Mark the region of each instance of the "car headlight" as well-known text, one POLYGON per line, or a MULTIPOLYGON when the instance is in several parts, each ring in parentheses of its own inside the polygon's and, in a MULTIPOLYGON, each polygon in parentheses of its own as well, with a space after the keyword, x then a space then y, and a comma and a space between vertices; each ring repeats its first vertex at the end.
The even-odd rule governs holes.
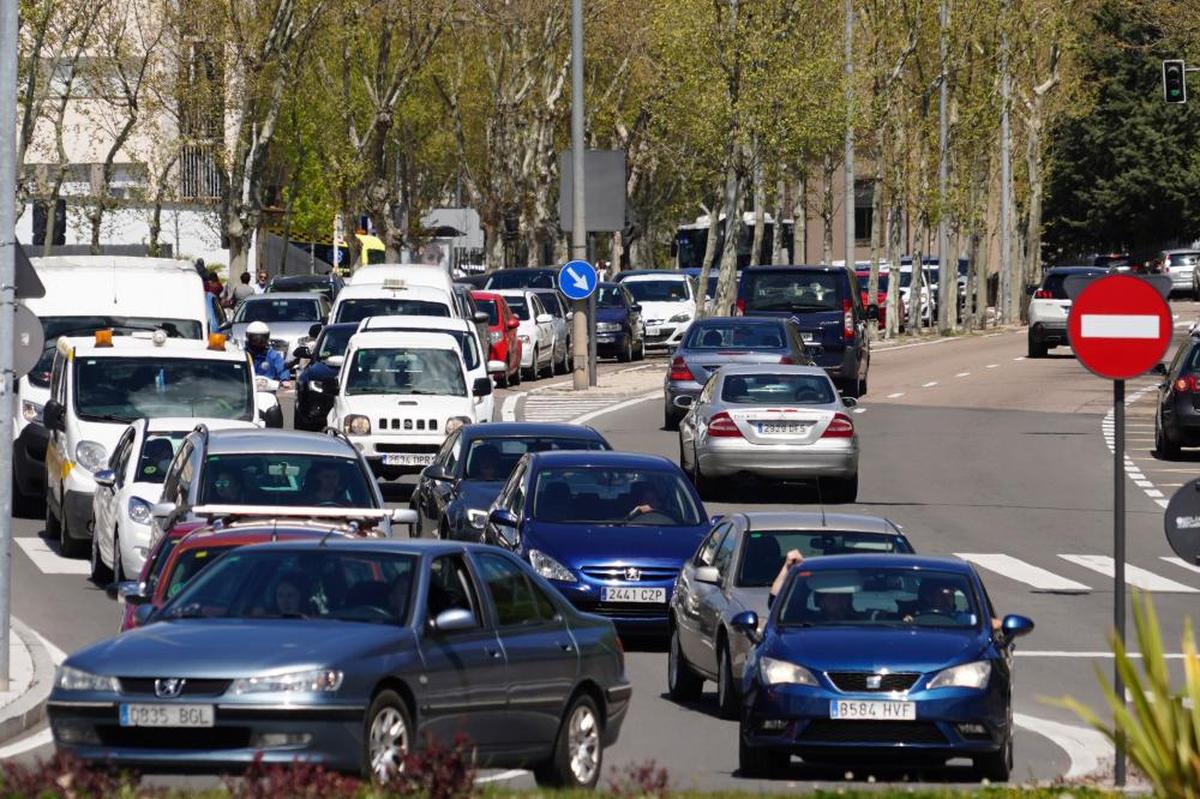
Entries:
POLYGON ((530 336, 526 334, 518 334, 518 338, 521 342, 526 344, 530 343, 530 336))
POLYGON ((75 451, 75 462, 88 471, 92 473, 105 469, 107 465, 107 452, 105 446, 95 441, 81 440, 77 445, 75 451))
POLYGON ((119 687, 117 678, 93 674, 83 670, 63 665, 59 667, 56 673, 55 684, 59 689, 70 691, 93 692, 119 692, 119 687))
POLYGON ((769 685, 792 684, 817 686, 818 682, 813 673, 804 667, 790 662, 762 656, 759 661, 759 669, 764 682, 769 685))
POLYGON ((532 548, 528 553, 530 562, 536 572, 544 578, 561 582, 577 582, 577 578, 564 566, 552 557, 532 548))
POLYGON ((343 421, 343 431, 348 434, 353 435, 369 435, 371 432, 371 425, 368 417, 361 415, 347 415, 343 421))
POLYGON ((498 331, 489 331, 488 337, 489 343, 494 344, 499 343, 502 339, 502 334, 498 331))
POLYGON ((139 498, 135 497, 131 497, 128 504, 128 514, 131 520, 137 523, 145 525, 150 525, 152 521, 152 516, 150 504, 139 498))
POLYGON ((596 330, 599 332, 616 332, 621 330, 621 326, 619 323, 607 322, 601 322, 596 324, 596 330))
POLYGON ((691 314, 687 312, 683 312, 675 315, 668 320, 673 323, 679 323, 689 321, 691 318, 691 314))
POLYGON ((23 400, 21 411, 23 419, 27 422, 34 422, 41 423, 43 419, 43 405, 26 400, 23 400))
POLYGON ((458 430, 463 426, 472 422, 471 418, 464 416, 455 416, 448 419, 445 425, 444 429, 447 436, 452 434, 458 430))
POLYGON ((326 693, 337 692, 343 681, 343 672, 325 669, 315 669, 284 674, 253 677, 234 680, 230 690, 235 694, 264 693, 326 693))
POLYGON ((488 511, 476 509, 467 509, 466 514, 468 523, 473 529, 481 530, 485 528, 489 516, 488 511))
POLYGON ((958 687, 982 689, 987 685, 991 671, 991 663, 987 661, 976 661, 945 669, 935 675, 928 685, 928 689, 951 687, 958 687))

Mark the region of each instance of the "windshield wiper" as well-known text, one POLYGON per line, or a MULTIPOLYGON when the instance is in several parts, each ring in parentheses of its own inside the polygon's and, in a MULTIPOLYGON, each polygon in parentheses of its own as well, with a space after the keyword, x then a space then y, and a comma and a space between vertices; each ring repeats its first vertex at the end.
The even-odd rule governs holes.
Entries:
POLYGON ((203 607, 198 603, 189 603, 186 605, 180 606, 172 609, 170 613, 163 617, 168 620, 191 618, 203 618, 203 607))
POLYGON ((133 421, 132 418, 120 416, 112 414, 87 414, 81 413, 79 418, 87 420, 96 420, 116 422, 126 423, 127 424, 133 421))

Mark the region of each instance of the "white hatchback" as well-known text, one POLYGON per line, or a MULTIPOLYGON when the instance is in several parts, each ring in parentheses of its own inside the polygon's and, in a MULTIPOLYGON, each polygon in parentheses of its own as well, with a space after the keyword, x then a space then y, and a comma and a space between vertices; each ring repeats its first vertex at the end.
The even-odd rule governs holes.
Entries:
POLYGON ((645 327, 645 344, 647 348, 673 348, 678 345, 695 316, 696 308, 691 282, 684 273, 656 272, 633 274, 620 280, 640 305, 645 327))

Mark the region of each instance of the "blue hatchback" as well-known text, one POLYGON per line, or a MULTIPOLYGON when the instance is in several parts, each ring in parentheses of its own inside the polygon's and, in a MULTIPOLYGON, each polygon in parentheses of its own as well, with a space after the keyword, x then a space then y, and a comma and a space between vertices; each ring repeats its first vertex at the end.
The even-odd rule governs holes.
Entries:
POLYGON ((699 496, 676 463, 659 456, 612 452, 561 451, 530 453, 517 465, 490 512, 484 539, 519 554, 578 608, 610 618, 623 633, 666 633, 668 608, 677 575, 711 526, 699 496))
POLYGON ((1019 615, 993 620, 991 601, 971 564, 951 558, 888 554, 832 556, 809 560, 793 569, 760 636, 757 616, 750 610, 732 619, 734 627, 758 642, 744 668, 739 760, 743 776, 768 777, 783 771, 793 754, 814 762, 900 759, 906 764, 937 765, 957 756, 971 758, 980 775, 994 781, 1006 781, 1012 766, 1012 647, 1014 639, 1033 630, 1033 621, 1019 615))

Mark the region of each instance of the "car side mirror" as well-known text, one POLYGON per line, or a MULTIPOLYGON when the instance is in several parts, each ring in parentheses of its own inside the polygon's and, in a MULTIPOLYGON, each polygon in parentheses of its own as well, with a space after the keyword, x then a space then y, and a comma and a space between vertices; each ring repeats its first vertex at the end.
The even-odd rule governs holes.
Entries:
POLYGON ((489 317, 487 313, 482 311, 476 311, 473 316, 474 322, 481 324, 485 324, 489 322, 489 317))
POLYGON ((114 488, 116 481, 116 475, 111 469, 104 469, 94 473, 93 478, 98 485, 107 488, 114 488))
POLYGON ((310 348, 304 345, 300 345, 295 348, 292 353, 293 357, 298 360, 303 359, 311 359, 312 355, 310 348))
POLYGON ((308 334, 309 338, 314 339, 318 337, 324 326, 324 321, 319 323, 315 323, 309 327, 308 334))
POLYGON ((720 575, 718 569, 712 566, 703 566, 697 568, 693 577, 697 582, 716 585, 720 583, 720 575))
POLYGON ((554 318, 550 313, 544 313, 537 316, 535 321, 539 324, 552 323, 554 318))
POLYGON ((679 395, 673 399, 672 403, 675 407, 686 410, 692 408, 695 403, 695 397, 688 395, 679 395))
POLYGON ((443 611, 430 621, 430 625, 433 630, 444 633, 471 629, 477 626, 475 616, 471 611, 460 608, 454 608, 443 611))
POLYGON ((331 355, 324 359, 325 364, 333 368, 340 368, 343 364, 345 359, 345 355, 331 355))
POLYGON ((731 627, 744 635, 752 642, 756 644, 762 640, 762 636, 759 632, 758 627, 759 621, 757 613, 753 611, 745 611, 734 616, 730 623, 731 627))
POLYGON ((852 397, 843 397, 842 400, 844 406, 848 408, 852 408, 857 406, 858 402, 856 398, 852 397))
POLYGON ((1028 634, 1034 630, 1035 626, 1034 622, 1027 617, 1011 614, 1004 617, 1001 628, 1005 635, 1010 638, 1017 638, 1028 634))
POLYGON ((176 510, 176 506, 172 503, 168 502, 158 502, 153 505, 151 511, 152 518, 165 528, 167 522, 174 514, 176 510))
POLYGON ((134 613, 134 620, 135 626, 141 627, 147 624, 151 621, 156 610, 155 605, 147 603, 138 605, 134 613))
POLYGON ((48 430, 53 430, 65 433, 64 412, 63 404, 56 400, 52 399, 47 401, 43 409, 43 423, 48 430))
POLYGON ((878 320, 879 316, 879 309, 877 304, 871 304, 866 307, 866 318, 869 320, 878 320))
POLYGON ((492 379, 488 377, 475 378, 472 391, 474 397, 483 397, 492 394, 492 379))
POLYGON ((1165 376, 1169 373, 1165 364, 1161 362, 1159 362, 1152 367, 1151 371, 1153 374, 1165 376))
POLYGON ((134 581, 127 581, 115 584, 115 597, 119 602, 133 606, 145 606, 150 600, 150 596, 146 593, 145 588, 140 582, 134 581))
POLYGON ((509 330, 515 330, 519 328, 520 324, 520 320, 516 318, 512 318, 508 321, 507 328, 509 330))

